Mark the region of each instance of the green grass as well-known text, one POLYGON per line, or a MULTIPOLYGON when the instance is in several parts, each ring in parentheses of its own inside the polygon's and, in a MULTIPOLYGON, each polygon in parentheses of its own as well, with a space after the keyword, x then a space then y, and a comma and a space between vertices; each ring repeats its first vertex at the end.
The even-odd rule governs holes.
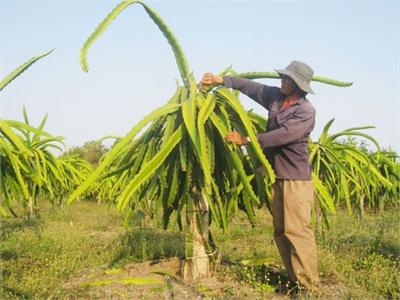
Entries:
POLYGON ((116 212, 107 210, 104 205, 97 205, 96 203, 82 202, 75 206, 66 207, 61 210, 56 209, 43 212, 39 218, 30 221, 17 219, 3 220, 1 228, 2 236, 0 251, 3 284, 2 288, 3 298, 36 299, 46 298, 50 296, 57 297, 58 291, 62 290, 64 282, 75 273, 94 266, 106 264, 113 258, 118 246, 119 234, 123 231, 120 218, 116 212))
MULTIPOLYGON (((322 291, 323 297, 365 299, 400 299, 400 234, 400 214, 395 209, 383 214, 367 213, 363 219, 359 219, 344 212, 340 212, 330 217, 330 230, 316 231, 316 236, 318 248, 318 259, 321 281, 327 288, 322 291)), ((279 280, 285 281, 285 277, 276 266, 282 267, 281 260, 273 239, 272 217, 268 213, 258 212, 258 225, 253 228, 247 225, 244 216, 240 219, 225 233, 218 233, 216 238, 226 261, 234 263, 234 267, 230 267, 229 271, 233 270, 236 278, 250 283, 259 288, 266 284, 276 285, 279 280)))
POLYGON ((320 270, 326 276, 336 278, 348 287, 350 296, 360 298, 370 298, 399 299, 400 295, 399 291, 400 285, 400 262, 399 258, 400 250, 400 221, 398 212, 395 208, 393 211, 384 213, 384 215, 368 214, 362 219, 358 219, 345 214, 341 214, 332 218, 331 223, 332 229, 323 235, 317 236, 320 247, 320 270))
MULTIPOLYGON (((2 271, 2 290, 0 298, 33 299, 58 298, 79 298, 79 294, 70 294, 74 291, 65 287, 67 283, 83 274, 93 282, 99 282, 105 278, 90 277, 91 269, 109 269, 103 274, 118 274, 125 265, 133 262, 150 261, 176 256, 183 257, 183 236, 179 232, 137 227, 127 229, 122 226, 122 219, 116 211, 108 208, 103 204, 88 202, 79 202, 72 206, 59 209, 42 208, 40 217, 34 220, 14 219, 2 219, 1 228, 0 260, 2 271)), ((394 210, 380 215, 368 214, 361 220, 341 212, 331 218, 331 229, 323 234, 317 233, 319 269, 323 285, 323 298, 382 299, 398 299, 400 283, 399 240, 400 225, 398 213, 394 210)), ((212 227, 215 239, 223 254, 221 276, 251 285, 257 290, 272 293, 278 281, 284 278, 281 261, 273 239, 272 218, 266 211, 259 211, 257 215, 257 226, 252 228, 244 216, 238 216, 225 234, 212 227)), ((227 281, 226 298, 235 294, 234 288, 227 281)), ((199 286, 205 295, 213 292, 199 286)))

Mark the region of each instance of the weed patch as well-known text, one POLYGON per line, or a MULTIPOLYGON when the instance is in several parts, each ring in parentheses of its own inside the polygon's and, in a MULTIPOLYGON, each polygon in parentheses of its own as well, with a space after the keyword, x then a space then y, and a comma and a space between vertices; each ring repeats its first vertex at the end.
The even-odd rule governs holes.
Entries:
MULTIPOLYGON (((227 230, 222 232, 211 226, 215 240, 222 254, 222 266, 215 278, 190 286, 183 285, 179 277, 180 267, 179 258, 183 257, 184 240, 182 233, 152 228, 141 228, 142 224, 127 230, 122 225, 122 219, 118 213, 94 202, 80 202, 73 206, 56 209, 41 210, 40 218, 31 220, 19 219, 3 220, 1 227, 0 257, 2 269, 2 299, 45 299, 49 298, 102 299, 134 296, 138 298, 160 299, 174 297, 236 298, 240 299, 255 298, 283 298, 287 296, 274 293, 287 283, 287 277, 273 238, 272 217, 265 211, 258 211, 255 228, 248 224, 245 215, 236 217, 227 230)), ((368 214, 361 220, 339 211, 336 216, 331 216, 331 229, 323 234, 317 232, 318 259, 321 282, 321 299, 399 299, 400 276, 399 247, 400 223, 396 212, 387 212, 382 215, 368 214)), ((308 299, 306 294, 300 294, 299 299, 308 299)))
POLYGON ((119 250, 111 262, 109 266, 117 266, 132 262, 153 261, 173 257, 184 257, 184 239, 183 234, 176 232, 172 232, 156 229, 147 229, 135 228, 122 236, 119 250))

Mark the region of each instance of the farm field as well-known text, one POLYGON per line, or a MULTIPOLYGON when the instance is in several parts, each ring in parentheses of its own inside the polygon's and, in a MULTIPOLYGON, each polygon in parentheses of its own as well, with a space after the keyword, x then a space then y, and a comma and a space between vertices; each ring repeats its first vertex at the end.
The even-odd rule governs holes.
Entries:
MULTIPOLYGON (((63 37, 62 29, 75 27, 80 31, 67 34, 78 39, 54 45, 62 51, 51 49, 40 53, 23 37, 23 50, 36 54, 21 64, 13 64, 12 71, 0 77, 1 103, 9 112, 0 117, 0 299, 400 299, 400 158, 394 130, 398 116, 392 112, 396 106, 398 73, 392 71, 399 54, 366 69, 366 62, 389 56, 368 46, 383 44, 373 38, 377 25, 355 24, 353 13, 339 36, 334 37, 323 23, 332 15, 330 23, 337 32, 337 17, 350 10, 347 5, 333 13, 313 3, 312 26, 317 35, 298 36, 307 48, 316 48, 304 57, 314 66, 317 73, 302 60, 301 50, 292 39, 296 30, 306 32, 310 25, 293 29, 288 22, 292 5, 283 3, 284 14, 279 14, 266 3, 265 9, 226 5, 220 14, 213 5, 218 24, 249 8, 249 14, 244 20, 263 20, 283 31, 277 36, 256 33, 254 25, 239 35, 233 27, 234 23, 244 26, 246 22, 233 22, 227 31, 236 33, 230 37, 214 29, 206 6, 207 18, 201 17, 207 39, 191 30, 184 18, 195 24, 184 5, 152 8, 142 1, 123 0, 112 9, 100 5, 67 7, 37 4, 4 4, 7 28, 17 29, 23 24, 36 29, 34 33, 20 29, 28 37, 63 37), (159 49, 142 19, 132 13, 133 26, 127 21, 128 8, 139 7, 166 40, 178 70, 138 66, 128 65, 133 61, 150 61, 141 57, 137 36, 150 45, 145 50, 159 49), (237 68, 230 62, 248 59, 245 52, 230 57, 239 47, 224 41, 236 41, 239 36, 242 45, 264 45, 256 53, 269 54, 267 64, 249 60, 237 68), (200 42, 208 47, 188 48, 205 58, 201 64, 189 64, 186 53, 168 23, 178 15, 180 22, 171 22, 179 35, 186 36, 185 48, 200 42), (61 23, 44 26, 58 30, 46 34, 28 20, 45 24, 47 14, 61 23), (130 39, 110 27, 136 28, 139 32, 129 32, 134 48, 119 43, 130 39), (175 92, 158 84, 163 73, 174 79, 175 92), (286 236, 279 244, 279 254, 274 239, 272 211, 278 240, 281 226, 286 236), (73 55, 77 69, 69 74, 47 67, 56 66, 67 70, 73 55), (80 49, 79 63, 86 75, 78 74, 77 51, 66 56, 66 49, 80 49), (362 46, 351 55, 347 46, 341 55, 335 45, 362 46), (367 45, 356 39, 342 40, 342 36, 368 36, 367 45), (315 262, 315 242, 309 226, 310 216, 317 243, 318 271, 315 262), (245 103, 250 99, 264 109, 261 113, 245 103), (285 70, 274 69, 273 65, 292 60, 285 70), (287 14, 281 27, 272 17, 287 14), (272 49, 270 41, 275 41, 286 53, 272 49), (73 26, 62 14, 82 21, 73 26), (16 119, 12 107, 22 109, 22 116, 16 119), (71 139, 86 140, 82 146, 75 146, 71 139), (117 46, 130 55, 114 51, 109 45, 117 46), (306 97, 312 97, 314 87, 317 95, 312 105, 306 97), (34 64, 38 73, 24 72, 34 64), (116 108, 121 108, 131 115, 124 117, 116 108), (94 53, 110 53, 105 60, 94 53), (246 43, 245 36, 260 37, 246 43), (309 47, 316 42, 328 48, 309 47), (228 51, 215 47, 229 44, 228 51), (79 113, 84 113, 84 122, 79 122, 79 113), (100 127, 95 117, 103 115, 100 127), (142 84, 142 77, 150 82, 149 86, 142 84), (214 52, 223 56, 213 61, 214 52), (264 11, 273 12, 270 21, 264 11), (205 51, 212 44, 212 56, 205 51), (100 84, 99 78, 107 78, 106 84, 100 84), (195 69, 204 74, 200 81, 195 69), (130 122, 123 126, 116 119, 130 122), (115 67, 113 72, 101 64, 115 67), (315 125, 319 134, 311 135, 315 125), (286 274, 280 257, 285 259, 286 274), (117 62, 123 57, 123 69, 117 62)), ((385 21, 397 19, 395 4, 390 4, 378 15, 378 9, 369 8, 372 18, 359 8, 360 20, 382 20, 384 32, 396 27, 385 21)), ((396 49, 387 43, 394 35, 377 34, 388 46, 384 49, 396 49)), ((17 40, 17 35, 12 31, 4 36, 17 40)), ((159 50, 151 55, 164 61, 159 50)), ((8 56, 22 61, 12 50, 8 56)), ((297 16, 309 10, 300 6, 297 16)), ((199 17, 201 10, 190 8, 199 17)))
MULTIPOLYGON (((180 257, 184 257, 184 237, 177 231, 156 229, 148 219, 144 223, 138 214, 134 227, 125 228, 120 214, 113 208, 108 209, 107 205, 88 201, 80 201, 71 206, 55 209, 44 203, 37 218, 29 220, 15 218, 3 219, 1 225, 1 239, 0 252, 2 272, 1 299, 217 299, 290 299, 286 294, 275 292, 279 280, 284 281, 283 269, 273 238, 271 217, 265 210, 257 211, 255 228, 251 227, 245 215, 237 215, 225 234, 213 227, 214 237, 223 255, 221 267, 211 278, 198 281, 192 284, 184 284, 180 279, 180 257)), ((317 234, 319 268, 322 284, 320 299, 399 299, 400 260, 398 250, 400 225, 398 212, 388 210, 383 214, 367 213, 362 220, 339 211, 337 215, 330 218, 331 230, 317 234)), ((308 295, 299 293, 299 299, 310 299, 308 295)))

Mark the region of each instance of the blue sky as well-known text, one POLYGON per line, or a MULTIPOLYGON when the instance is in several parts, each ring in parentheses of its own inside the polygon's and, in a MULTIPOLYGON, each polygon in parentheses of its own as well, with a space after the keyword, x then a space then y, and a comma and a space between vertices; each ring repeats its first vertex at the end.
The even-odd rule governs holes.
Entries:
MULTIPOLYGON (((400 151, 400 1, 147 1, 165 20, 178 38, 187 56, 190 67, 198 82, 205 71, 218 72, 230 65, 239 72, 254 71, 271 71, 276 68, 283 68, 293 59, 301 60, 312 66, 316 74, 354 83, 353 87, 341 88, 311 83, 316 94, 309 96, 317 111, 317 125, 311 137, 317 138, 323 127, 331 118, 335 118, 333 132, 356 126, 373 125, 377 128, 366 131, 375 137, 382 146, 400 151)), ((1 78, 30 58, 49 49, 56 48, 51 55, 38 62, 3 90, 0 95, 0 117, 22 120, 22 106, 26 106, 33 124, 38 124, 45 113, 50 113, 46 129, 54 134, 64 136, 69 147, 109 135, 123 135, 144 116, 167 101, 176 88, 176 79, 180 79, 171 48, 141 6, 131 6, 120 15, 90 50, 88 56, 90 72, 86 74, 81 71, 79 63, 79 52, 85 40, 105 16, 120 1, 36 1, 0 0, 0 74, 1 78)), ((266 114, 265 110, 245 96, 240 97, 247 110, 252 108, 260 114, 266 114)), ((279 85, 279 80, 258 80, 269 85, 279 85)))

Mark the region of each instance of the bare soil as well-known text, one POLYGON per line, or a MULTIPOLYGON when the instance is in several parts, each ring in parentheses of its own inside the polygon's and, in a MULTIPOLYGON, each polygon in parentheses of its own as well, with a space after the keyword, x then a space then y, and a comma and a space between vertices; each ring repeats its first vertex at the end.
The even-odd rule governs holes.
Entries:
POLYGON ((120 269, 108 269, 105 267, 101 267, 94 269, 86 270, 73 278, 67 283, 63 287, 65 294, 71 295, 69 299, 184 299, 286 299, 286 296, 255 289, 249 285, 238 282, 226 274, 219 272, 214 276, 191 283, 185 283, 180 279, 181 269, 181 263, 178 258, 171 258, 169 259, 153 262, 146 262, 129 264, 120 269))
POLYGON ((181 270, 181 262, 177 257, 158 261, 127 264, 123 268, 115 269, 109 269, 105 266, 86 270, 78 274, 63 286, 64 294, 69 295, 69 299, 154 299, 158 300, 165 299, 275 299, 279 300, 286 299, 332 299, 341 295, 345 294, 345 287, 339 286, 334 278, 322 278, 320 295, 311 296, 303 293, 292 295, 254 287, 248 284, 239 281, 227 272, 217 272, 212 277, 203 279, 190 283, 183 282, 180 278, 181 270))

